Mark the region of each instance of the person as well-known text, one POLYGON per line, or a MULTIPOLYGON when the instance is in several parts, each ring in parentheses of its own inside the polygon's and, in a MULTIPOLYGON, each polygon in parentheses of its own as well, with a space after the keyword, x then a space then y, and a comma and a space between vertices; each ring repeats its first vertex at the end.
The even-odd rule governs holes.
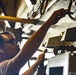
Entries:
POLYGON ((24 45, 22 49, 20 50, 19 46, 16 42, 16 39, 14 35, 10 33, 4 32, 6 33, 1 33, 0 36, 0 75, 18 75, 18 74, 20 70, 24 65, 36 51, 40 45, 47 31, 50 27, 52 25, 56 24, 61 18, 65 17, 66 13, 68 10, 66 10, 62 8, 63 9, 61 9, 54 11, 54 12, 44 24, 30 37, 24 45))

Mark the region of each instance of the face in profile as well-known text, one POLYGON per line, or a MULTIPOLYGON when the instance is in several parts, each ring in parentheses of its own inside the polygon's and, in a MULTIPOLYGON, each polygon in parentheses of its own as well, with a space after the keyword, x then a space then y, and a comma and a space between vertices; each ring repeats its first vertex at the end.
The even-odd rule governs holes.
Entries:
POLYGON ((16 55, 17 55, 17 54, 20 50, 19 45, 17 43, 15 36, 10 34, 2 34, 3 40, 2 47, 3 53, 4 51, 5 56, 8 56, 8 58, 12 58, 13 57, 16 55))

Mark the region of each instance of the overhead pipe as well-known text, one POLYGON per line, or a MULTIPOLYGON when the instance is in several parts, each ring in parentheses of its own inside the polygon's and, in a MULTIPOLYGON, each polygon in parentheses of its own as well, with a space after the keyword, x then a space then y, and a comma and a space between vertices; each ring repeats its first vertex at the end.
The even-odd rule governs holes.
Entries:
POLYGON ((37 24, 38 22, 42 22, 38 19, 26 19, 20 18, 9 16, 0 16, 0 19, 1 21, 6 20, 10 22, 15 22, 28 23, 37 24))

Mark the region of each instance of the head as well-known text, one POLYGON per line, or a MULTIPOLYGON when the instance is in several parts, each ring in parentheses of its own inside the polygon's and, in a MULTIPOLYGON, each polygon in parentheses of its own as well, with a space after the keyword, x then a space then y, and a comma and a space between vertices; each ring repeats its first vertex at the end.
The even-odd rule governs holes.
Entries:
POLYGON ((14 37, 13 33, 9 32, 2 32, 4 33, 0 33, 0 58, 3 58, 3 60, 11 59, 12 58, 18 53, 20 49, 18 44, 17 43, 15 36, 14 37))

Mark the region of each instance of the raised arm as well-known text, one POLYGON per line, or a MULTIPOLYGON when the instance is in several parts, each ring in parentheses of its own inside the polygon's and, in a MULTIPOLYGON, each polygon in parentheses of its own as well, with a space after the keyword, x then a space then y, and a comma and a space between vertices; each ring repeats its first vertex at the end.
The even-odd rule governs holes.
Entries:
POLYGON ((28 40, 25 44, 22 49, 17 55, 12 62, 12 65, 11 66, 13 71, 15 71, 16 69, 16 71, 20 69, 29 59, 36 51, 40 45, 46 33, 50 26, 56 24, 59 20, 65 16, 66 12, 66 10, 62 9, 55 11, 49 19, 41 26, 39 30, 34 33, 28 40), (15 67, 16 66, 18 67, 15 67))

